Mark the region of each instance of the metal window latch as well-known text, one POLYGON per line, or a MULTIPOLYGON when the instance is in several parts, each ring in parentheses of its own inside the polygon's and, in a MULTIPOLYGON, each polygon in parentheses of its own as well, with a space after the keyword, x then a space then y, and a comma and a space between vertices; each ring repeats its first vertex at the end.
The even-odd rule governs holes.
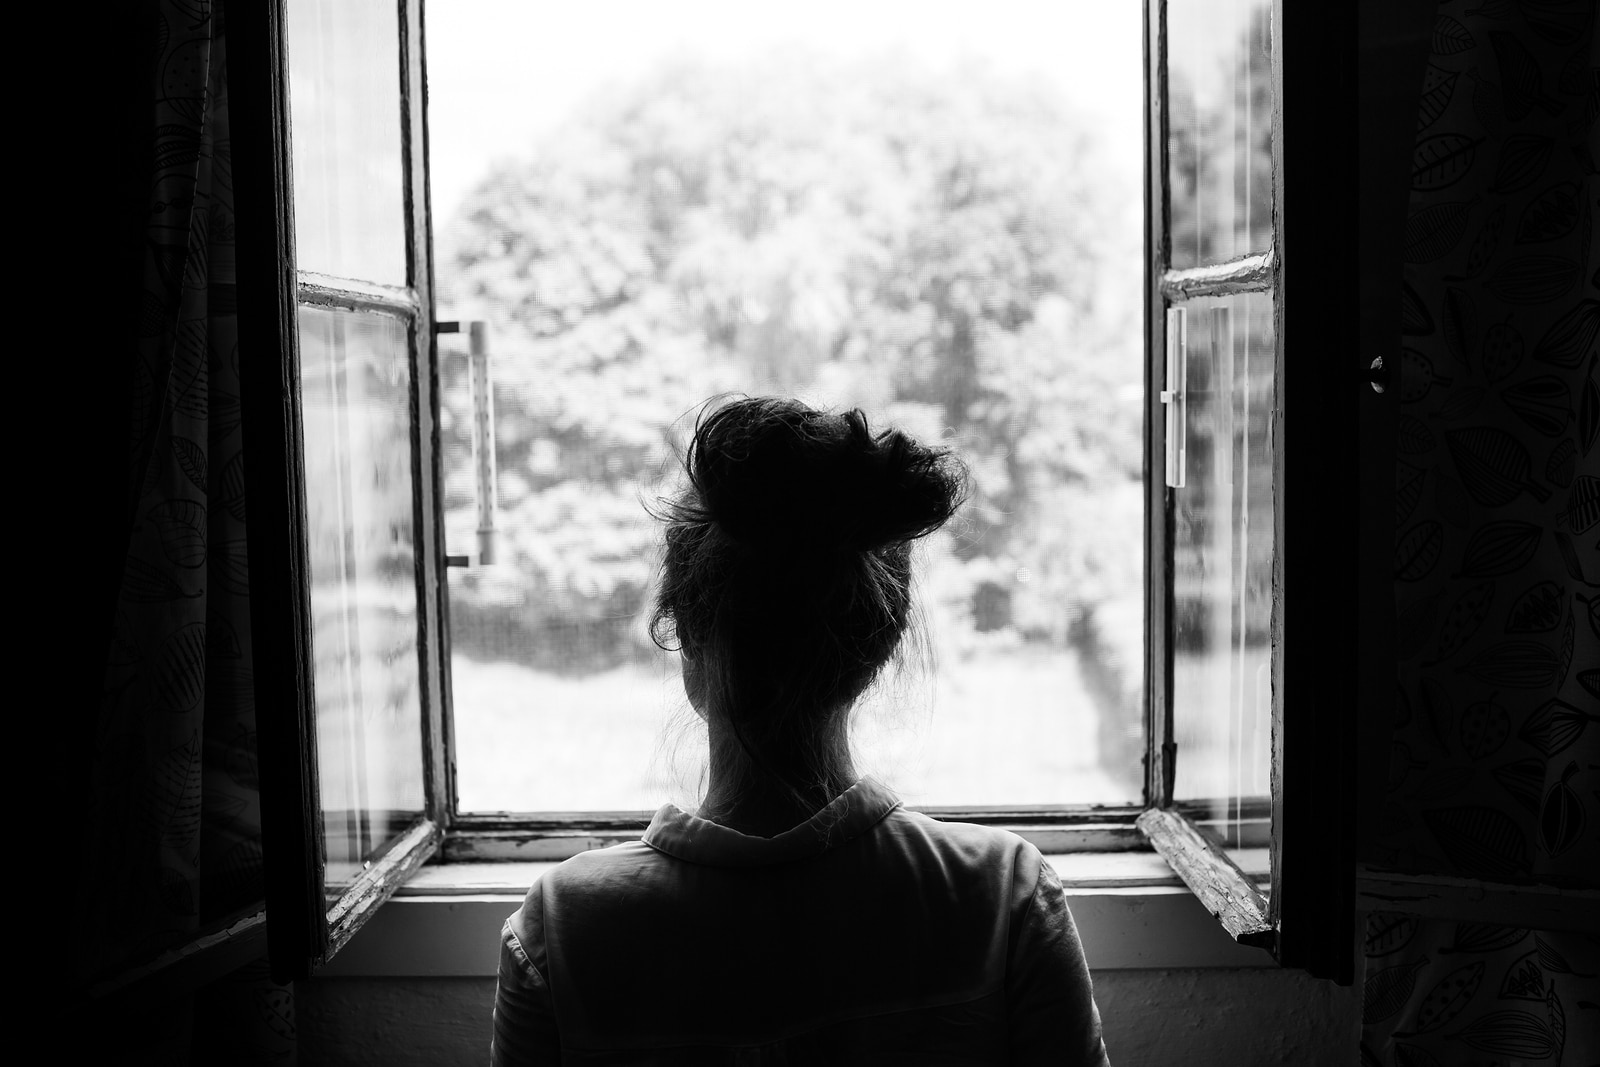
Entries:
MULTIPOLYGON (((492 380, 487 336, 488 324, 482 321, 458 322, 435 322, 435 334, 467 332, 469 340, 469 377, 472 400, 472 425, 471 436, 477 524, 477 564, 486 565, 496 563, 497 529, 497 489, 494 410, 492 380)), ((470 567, 472 557, 461 555, 446 555, 446 566, 470 567)))
POLYGON ((1186 409, 1187 333, 1186 308, 1168 308, 1166 314, 1165 349, 1165 387, 1158 395, 1165 408, 1165 485, 1182 489, 1186 483, 1186 409))

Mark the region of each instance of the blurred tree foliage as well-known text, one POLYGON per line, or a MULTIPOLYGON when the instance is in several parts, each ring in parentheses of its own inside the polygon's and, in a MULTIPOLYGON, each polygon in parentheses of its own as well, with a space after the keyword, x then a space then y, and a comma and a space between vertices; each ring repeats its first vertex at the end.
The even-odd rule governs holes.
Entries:
MULTIPOLYGON (((787 393, 828 405, 860 405, 878 420, 957 447, 972 467, 976 490, 963 519, 932 541, 925 595, 936 638, 954 652, 1105 639, 1093 619, 1118 618, 1111 659, 1135 691, 1140 683, 1142 337, 1137 256, 1108 254, 1116 218, 1141 191, 1109 181, 1082 126, 1050 87, 971 67, 936 74, 907 61, 841 66, 793 53, 742 66, 671 63, 597 97, 524 159, 499 165, 440 230, 438 273, 444 316, 490 320, 495 361, 502 533, 500 565, 452 574, 453 642, 464 651, 565 671, 595 670, 650 654, 642 623, 655 562, 655 529, 640 505, 671 483, 676 453, 699 403, 723 391, 787 393)), ((470 544, 472 514, 465 418, 446 424, 447 510, 454 544, 470 544)), ((445 359, 445 391, 464 412, 464 360, 445 359)))
POLYGON ((1183 268, 1225 261, 1247 253, 1265 251, 1272 241, 1272 141, 1271 6, 1264 3, 1250 12, 1233 46, 1213 58, 1228 89, 1206 107, 1197 102, 1191 72, 1181 67, 1169 71, 1167 163, 1171 215, 1168 236, 1172 266, 1183 268))

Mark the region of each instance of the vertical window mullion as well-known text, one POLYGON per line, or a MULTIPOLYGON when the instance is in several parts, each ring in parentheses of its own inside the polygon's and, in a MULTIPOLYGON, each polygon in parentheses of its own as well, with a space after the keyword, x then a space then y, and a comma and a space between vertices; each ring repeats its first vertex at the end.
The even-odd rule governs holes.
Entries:
POLYGON ((1164 386, 1165 364, 1156 354, 1166 351, 1165 300, 1160 283, 1170 260, 1170 187, 1167 160, 1167 127, 1166 0, 1147 0, 1145 53, 1146 129, 1146 389, 1145 442, 1146 530, 1145 540, 1147 685, 1145 804, 1165 808, 1172 803, 1173 720, 1170 696, 1172 672, 1169 632, 1172 604, 1172 500, 1160 467, 1165 452, 1164 413, 1159 397, 1164 386))
POLYGON ((1273 152, 1272 275, 1277 366, 1273 434, 1275 444, 1274 481, 1281 495, 1274 509, 1275 539, 1271 634, 1272 661, 1271 806, 1271 889, 1268 902, 1270 920, 1275 928, 1282 928, 1284 794, 1285 698, 1284 599, 1284 562, 1286 534, 1284 495, 1287 451, 1283 431, 1283 394, 1286 382, 1285 349, 1285 306, 1282 261, 1282 241, 1284 200, 1283 133, 1283 36, 1281 0, 1274 0, 1272 23, 1272 77, 1278 91, 1274 93, 1272 121, 1273 152))
POLYGON ((419 539, 417 568, 422 622, 419 651, 423 675, 423 764, 427 814, 440 828, 447 828, 455 810, 455 789, 450 756, 451 690, 449 679, 448 619, 442 493, 443 473, 438 422, 439 399, 432 256, 432 234, 428 179, 424 11, 422 0, 395 0, 399 4, 402 156, 405 166, 403 186, 409 286, 416 295, 418 309, 410 331, 413 362, 412 389, 416 500, 415 521, 419 539))
POLYGON ((1356 603, 1360 488, 1352 444, 1360 430, 1360 403, 1367 390, 1354 319, 1343 312, 1359 303, 1356 246, 1356 13, 1339 5, 1312 10, 1277 0, 1273 6, 1274 77, 1279 89, 1274 115, 1279 387, 1277 406, 1279 525, 1283 542, 1275 559, 1275 647, 1278 651, 1275 682, 1272 919, 1282 932, 1279 962, 1348 985, 1355 973, 1355 738, 1359 617, 1356 603), (1286 238, 1291 233, 1300 252, 1291 260, 1286 238), (1293 225, 1286 220, 1289 202, 1298 204, 1293 225), (1292 433, 1286 426, 1291 409, 1296 417, 1292 433))

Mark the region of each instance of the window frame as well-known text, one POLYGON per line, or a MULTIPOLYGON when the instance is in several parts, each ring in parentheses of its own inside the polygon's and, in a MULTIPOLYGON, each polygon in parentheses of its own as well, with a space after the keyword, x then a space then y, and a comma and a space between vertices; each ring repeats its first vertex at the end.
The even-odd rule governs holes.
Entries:
POLYGON ((1280 963, 1349 985, 1354 970, 1356 639, 1358 468, 1352 456, 1326 445, 1355 442, 1363 374, 1350 307, 1355 307, 1355 12, 1271 2, 1273 237, 1267 250, 1178 270, 1169 268, 1170 172, 1168 162, 1167 0, 1146 0, 1148 314, 1147 319, 1147 572, 1161 581, 1148 580, 1150 809, 1138 822, 1154 846, 1236 940, 1268 949, 1280 963), (1165 386, 1166 310, 1194 299, 1268 291, 1274 298, 1276 396, 1273 415, 1275 509, 1272 612, 1271 871, 1268 897, 1174 802, 1175 742, 1169 638, 1174 586, 1172 494, 1155 465, 1164 454, 1164 413, 1158 395, 1165 386), (1285 253, 1289 234, 1298 248, 1313 249, 1292 262, 1285 253), (1320 137, 1285 137, 1288 128, 1319 131, 1320 137), (1294 432, 1286 432, 1286 411, 1295 411, 1294 432), (1297 639, 1291 656, 1285 637, 1297 639))
POLYGON ((1274 898, 1272 906, 1279 962, 1349 986, 1355 978, 1356 913, 1357 735, 1362 669, 1383 670, 1382 663, 1361 667, 1359 542, 1362 493, 1357 446, 1370 376, 1359 345, 1358 164, 1357 8, 1352 4, 1318 8, 1275 0, 1274 53, 1280 94, 1275 127, 1282 146, 1274 196, 1298 209, 1279 233, 1280 277, 1277 310, 1280 344, 1302 354, 1280 366, 1279 455, 1280 539, 1278 641, 1295 634, 1295 654, 1280 656, 1276 670, 1293 715, 1280 711, 1274 742, 1274 898), (1285 251, 1285 232, 1303 252, 1297 259, 1285 251), (1295 412, 1294 433, 1285 432, 1286 412, 1295 412), (1285 135, 1286 128, 1307 131, 1300 138, 1285 135))
MULTIPOLYGON (((1146 185, 1146 411, 1145 420, 1147 675, 1147 807, 1137 822, 1142 833, 1235 940, 1275 951, 1276 940, 1269 902, 1277 893, 1264 897, 1255 883, 1176 803, 1174 788, 1178 751, 1172 694, 1174 675, 1171 634, 1177 573, 1174 552, 1176 500, 1165 476, 1167 408, 1160 395, 1173 384, 1167 381, 1168 309, 1187 307, 1192 300, 1266 292, 1275 298, 1275 376, 1281 374, 1283 349, 1276 310, 1279 285, 1277 234, 1281 224, 1278 182, 1274 182, 1273 239, 1266 250, 1184 268, 1170 267, 1171 173, 1169 158, 1168 0, 1147 0, 1145 5, 1146 185)), ((1281 725, 1282 691, 1275 676, 1272 711, 1275 768, 1281 725)), ((1274 178, 1279 177, 1280 115, 1276 105, 1273 118, 1274 178)), ((1274 506, 1274 571, 1281 558, 1281 507, 1274 506)), ((1279 598, 1274 597, 1273 670, 1281 657, 1277 630, 1279 598)), ((1281 59, 1275 46, 1272 61, 1275 105, 1281 83, 1281 59)), ((1274 482, 1280 482, 1281 452, 1275 451, 1274 482)), ((1280 6, 1274 4, 1273 19, 1276 26, 1280 6)), ((1271 881, 1278 880, 1275 861, 1271 881)))
POLYGON ((296 270, 287 0, 271 0, 236 13, 229 23, 233 46, 230 95, 237 165, 239 316, 243 332, 276 358, 242 360, 245 476, 254 522, 249 547, 258 717, 257 742, 261 767, 263 847, 266 858, 267 948, 275 981, 303 978, 334 955, 408 876, 436 853, 449 818, 441 804, 449 772, 443 710, 442 547, 438 493, 437 375, 433 365, 431 240, 427 206, 423 47, 420 0, 397 0, 401 155, 407 285, 398 287, 296 270), (324 880, 326 858, 319 791, 297 312, 303 306, 382 315, 405 322, 408 340, 418 659, 424 808, 420 815, 376 851, 365 870, 330 903, 324 880))

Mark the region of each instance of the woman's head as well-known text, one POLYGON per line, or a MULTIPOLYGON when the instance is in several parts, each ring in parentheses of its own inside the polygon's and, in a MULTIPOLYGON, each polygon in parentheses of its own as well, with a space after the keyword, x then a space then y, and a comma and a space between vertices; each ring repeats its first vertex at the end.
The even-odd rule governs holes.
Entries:
POLYGON ((681 649, 692 673, 691 695, 702 713, 726 723, 746 753, 793 790, 808 794, 838 784, 809 780, 831 761, 828 749, 843 743, 843 722, 850 707, 894 655, 912 618, 910 550, 913 542, 944 525, 965 497, 966 472, 959 460, 945 450, 925 447, 897 430, 871 431, 859 409, 833 415, 789 399, 745 397, 703 411, 685 457, 687 485, 663 510, 666 547, 651 630, 658 644, 681 649))

